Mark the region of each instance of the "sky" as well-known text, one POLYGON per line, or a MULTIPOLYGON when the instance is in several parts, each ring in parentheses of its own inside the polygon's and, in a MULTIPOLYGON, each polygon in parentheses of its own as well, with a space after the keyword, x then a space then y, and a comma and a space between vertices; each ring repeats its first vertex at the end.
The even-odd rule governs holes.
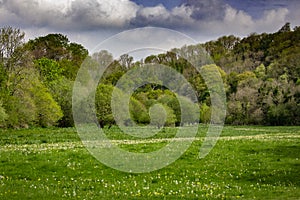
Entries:
MULTIPOLYGON (((146 27, 159 27, 181 32, 192 38, 197 42, 202 43, 210 40, 214 40, 223 35, 235 35, 241 37, 247 36, 252 33, 275 32, 281 28, 287 22, 291 22, 292 26, 300 25, 300 0, 54 0, 0 0, 0 27, 7 26, 11 26, 19 28, 25 32, 27 40, 50 33, 61 33, 67 35, 70 40, 81 44, 91 51, 100 43, 108 38, 123 31, 127 31, 132 29, 146 27)), ((168 37, 162 33, 161 38, 168 37)))

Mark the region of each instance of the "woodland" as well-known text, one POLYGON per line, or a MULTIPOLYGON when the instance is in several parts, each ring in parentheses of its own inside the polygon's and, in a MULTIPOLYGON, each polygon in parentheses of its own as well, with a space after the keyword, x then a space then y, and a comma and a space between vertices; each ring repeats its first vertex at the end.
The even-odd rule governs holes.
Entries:
MULTIPOLYGON (((274 33, 252 33, 243 39, 232 35, 221 37, 215 40, 200 44, 181 47, 159 55, 150 55, 136 62, 132 56, 125 54, 115 60, 111 53, 105 50, 90 54, 86 48, 80 44, 70 42, 67 36, 57 33, 39 37, 25 42, 25 33, 18 28, 8 27, 0 28, 0 127, 7 128, 50 127, 48 126, 67 127, 74 126, 72 110, 72 95, 74 83, 79 69, 85 63, 96 66, 101 62, 105 62, 108 66, 98 84, 95 97, 96 116, 100 126, 111 125, 115 123, 110 104, 112 92, 119 79, 130 70, 151 63, 166 65, 174 69, 185 77, 196 91, 199 111, 195 112, 193 105, 187 101, 184 109, 189 111, 188 122, 193 122, 199 112, 199 123, 210 123, 211 111, 211 104, 210 93, 203 78, 187 60, 177 55, 182 55, 186 58, 199 57, 208 58, 204 66, 208 69, 213 66, 217 68, 222 78, 226 92, 227 108, 225 124, 234 125, 300 125, 300 27, 290 27, 290 23, 286 23, 281 29, 274 33)), ((167 88, 158 84, 147 84, 136 90, 130 98, 130 111, 131 117, 137 124, 145 125, 150 123, 149 109, 156 103, 161 103, 167 114, 165 126, 177 126, 181 124, 181 117, 180 106, 175 94, 167 88)))

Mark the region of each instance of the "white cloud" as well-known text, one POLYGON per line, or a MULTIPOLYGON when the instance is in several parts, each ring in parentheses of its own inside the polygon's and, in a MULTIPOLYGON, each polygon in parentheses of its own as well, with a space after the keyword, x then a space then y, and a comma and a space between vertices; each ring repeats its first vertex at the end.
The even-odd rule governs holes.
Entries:
POLYGON ((229 5, 225 5, 223 1, 219 0, 202 1, 194 0, 182 0, 183 4, 168 10, 162 4, 152 7, 144 7, 136 4, 129 0, 0 0, 0 24, 19 27, 27 32, 28 37, 34 37, 46 34, 52 32, 61 32, 77 42, 82 43, 90 49, 96 44, 111 35, 127 29, 148 26, 157 26, 181 31, 194 37, 202 40, 215 39, 220 36, 232 34, 240 36, 246 36, 253 32, 273 32, 279 29, 285 22, 289 21, 297 25, 300 15, 297 11, 300 7, 299 2, 292 7, 266 10, 264 14, 260 19, 254 18, 247 12, 235 9, 229 5))
POLYGON ((70 10, 72 2, 72 0, 40 0, 36 0, 38 4, 39 8, 40 8, 44 10, 55 10, 65 14, 70 10))
POLYGON ((252 26, 253 24, 253 22, 252 17, 243 11, 239 11, 229 6, 226 7, 225 16, 223 22, 226 24, 232 24, 234 23, 238 25, 242 28, 246 26, 252 26))
POLYGON ((196 44, 196 41, 189 37, 179 32, 168 29, 162 28, 146 27, 148 28, 139 28, 123 32, 119 34, 113 36, 101 43, 100 46, 96 47, 93 51, 99 51, 103 49, 107 50, 113 54, 116 59, 121 55, 127 53, 134 54, 136 58, 140 58, 145 56, 145 52, 161 53, 169 50, 176 47, 181 47, 187 44, 196 44))
POLYGON ((4 20, 11 19, 10 21, 19 24, 30 26, 35 26, 42 27, 46 26, 61 29, 66 29, 81 30, 85 28, 90 29, 105 27, 123 27, 128 25, 130 20, 135 17, 136 14, 140 7, 134 3, 128 0, 59 0, 55 1, 51 0, 5 0, 0 4, 1 16, 0 22, 4 22, 4 20))
POLYGON ((193 12, 193 9, 191 7, 187 7, 183 5, 182 5, 178 7, 174 7, 172 10, 172 14, 175 16, 179 16, 186 19, 190 19, 191 16, 193 12))
POLYGON ((158 5, 154 7, 148 7, 140 9, 139 14, 144 17, 147 18, 153 19, 159 20, 157 19, 164 20, 171 16, 170 15, 169 11, 161 4, 158 5))
POLYGON ((281 27, 288 21, 289 21, 288 18, 289 10, 286 8, 279 8, 281 9, 265 11, 263 18, 260 19, 256 21, 256 28, 260 30, 268 31, 270 32, 274 30, 274 29, 277 30, 281 27))
POLYGON ((85 27, 96 28, 100 28, 101 26, 108 27, 122 27, 126 26, 132 18, 134 18, 139 8, 136 4, 128 0, 76 0, 72 3, 72 7, 70 13, 71 18, 73 23, 80 24, 80 22, 85 23, 85 27))
POLYGON ((265 12, 263 17, 259 19, 255 19, 245 12, 243 11, 237 10, 227 5, 225 12, 225 17, 221 20, 215 20, 198 22, 194 25, 198 27, 194 31, 200 30, 203 35, 207 35, 218 37, 224 35, 232 35, 230 34, 236 35, 242 37, 249 35, 251 33, 255 32, 259 33, 264 32, 273 32, 278 30, 287 21, 288 9, 284 8, 277 9, 271 10, 265 12))
POLYGON ((62 4, 55 3, 51 3, 48 1, 41 2, 41 0, 4 0, 2 4, 0 5, 2 10, 4 11, 4 18, 0 19, 2 23, 9 19, 10 23, 18 25, 19 23, 22 27, 25 26, 35 26, 39 27, 50 26, 55 26, 58 24, 62 24, 66 21, 66 17, 63 12, 67 7, 62 4), (9 18, 12 16, 13 14, 13 18, 9 18))

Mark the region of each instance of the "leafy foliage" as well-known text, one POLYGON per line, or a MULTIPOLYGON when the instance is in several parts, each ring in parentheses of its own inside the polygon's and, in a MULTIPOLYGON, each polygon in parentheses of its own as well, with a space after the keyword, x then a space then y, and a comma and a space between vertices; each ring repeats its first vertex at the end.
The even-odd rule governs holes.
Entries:
MULTIPOLYGON (((73 84, 81 64, 90 66, 91 71, 81 77, 81 82, 89 85, 89 77, 98 76, 99 72, 103 73, 96 92, 95 104, 97 120, 101 126, 114 124, 116 120, 120 120, 123 125, 129 126, 132 119, 135 123, 145 125, 151 123, 151 112, 154 116, 159 104, 165 111, 167 125, 172 126, 176 125, 194 123, 196 118, 200 118, 200 123, 209 123, 212 113, 210 92, 207 83, 214 90, 219 90, 216 78, 223 80, 227 96, 227 115, 226 122, 230 124, 300 125, 300 27, 291 28, 290 23, 286 23, 278 32, 269 34, 265 33, 259 34, 253 33, 242 39, 232 35, 220 37, 219 39, 202 44, 185 46, 157 55, 150 55, 143 60, 135 62, 132 56, 125 54, 118 59, 114 59, 111 53, 105 50, 99 51, 88 57, 88 52, 82 45, 70 42, 66 35, 58 34, 48 34, 25 43, 24 38, 25 34, 21 30, 10 27, 0 28, 0 103, 0 127, 7 127, 50 126, 55 125, 66 127, 74 125, 72 111, 72 96, 73 84), (141 67, 145 64, 151 63, 169 66, 183 75, 197 93, 198 106, 187 99, 177 96, 167 88, 159 84, 146 84, 137 89, 129 99, 130 116, 125 116, 123 110, 128 107, 119 104, 120 113, 113 117, 111 102, 112 92, 121 77, 134 67, 141 67), (186 110, 189 115, 183 117, 182 109, 186 110), (196 70, 195 66, 203 66, 196 70), (185 103, 179 104, 179 100, 185 103)), ((87 106, 76 105, 74 106, 86 108, 85 112, 91 111, 87 106)), ((121 98, 125 95, 121 91, 117 91, 117 95, 121 98)), ((180 90, 185 91, 187 86, 182 85, 180 90)), ((162 126, 157 121, 155 126, 162 126)), ((91 94, 86 94, 88 99, 91 94)))
POLYGON ((1 126, 3 122, 7 119, 8 115, 6 113, 5 109, 3 107, 2 102, 0 102, 0 126, 1 126))

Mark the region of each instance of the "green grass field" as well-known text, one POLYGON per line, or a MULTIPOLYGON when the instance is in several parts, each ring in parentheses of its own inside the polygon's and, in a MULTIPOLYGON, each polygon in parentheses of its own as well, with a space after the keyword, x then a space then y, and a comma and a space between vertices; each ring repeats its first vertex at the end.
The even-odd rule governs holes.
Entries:
MULTIPOLYGON (((207 126, 201 126, 197 137, 189 149, 174 163, 160 170, 143 174, 137 174, 121 172, 110 168, 102 164, 89 154, 82 144, 75 130, 71 128, 67 129, 57 129, 0 130, 0 199, 114 199, 300 199, 300 127, 255 127, 245 126, 235 127, 231 126, 225 127, 217 144, 205 159, 198 159, 199 151, 207 126)), ((167 138, 173 137, 173 128, 167 128, 159 134, 148 140, 138 141, 130 143, 123 142, 131 139, 121 134, 118 128, 114 127, 106 131, 109 137, 118 141, 121 147, 131 151, 147 152, 162 147, 168 142, 167 138)))

